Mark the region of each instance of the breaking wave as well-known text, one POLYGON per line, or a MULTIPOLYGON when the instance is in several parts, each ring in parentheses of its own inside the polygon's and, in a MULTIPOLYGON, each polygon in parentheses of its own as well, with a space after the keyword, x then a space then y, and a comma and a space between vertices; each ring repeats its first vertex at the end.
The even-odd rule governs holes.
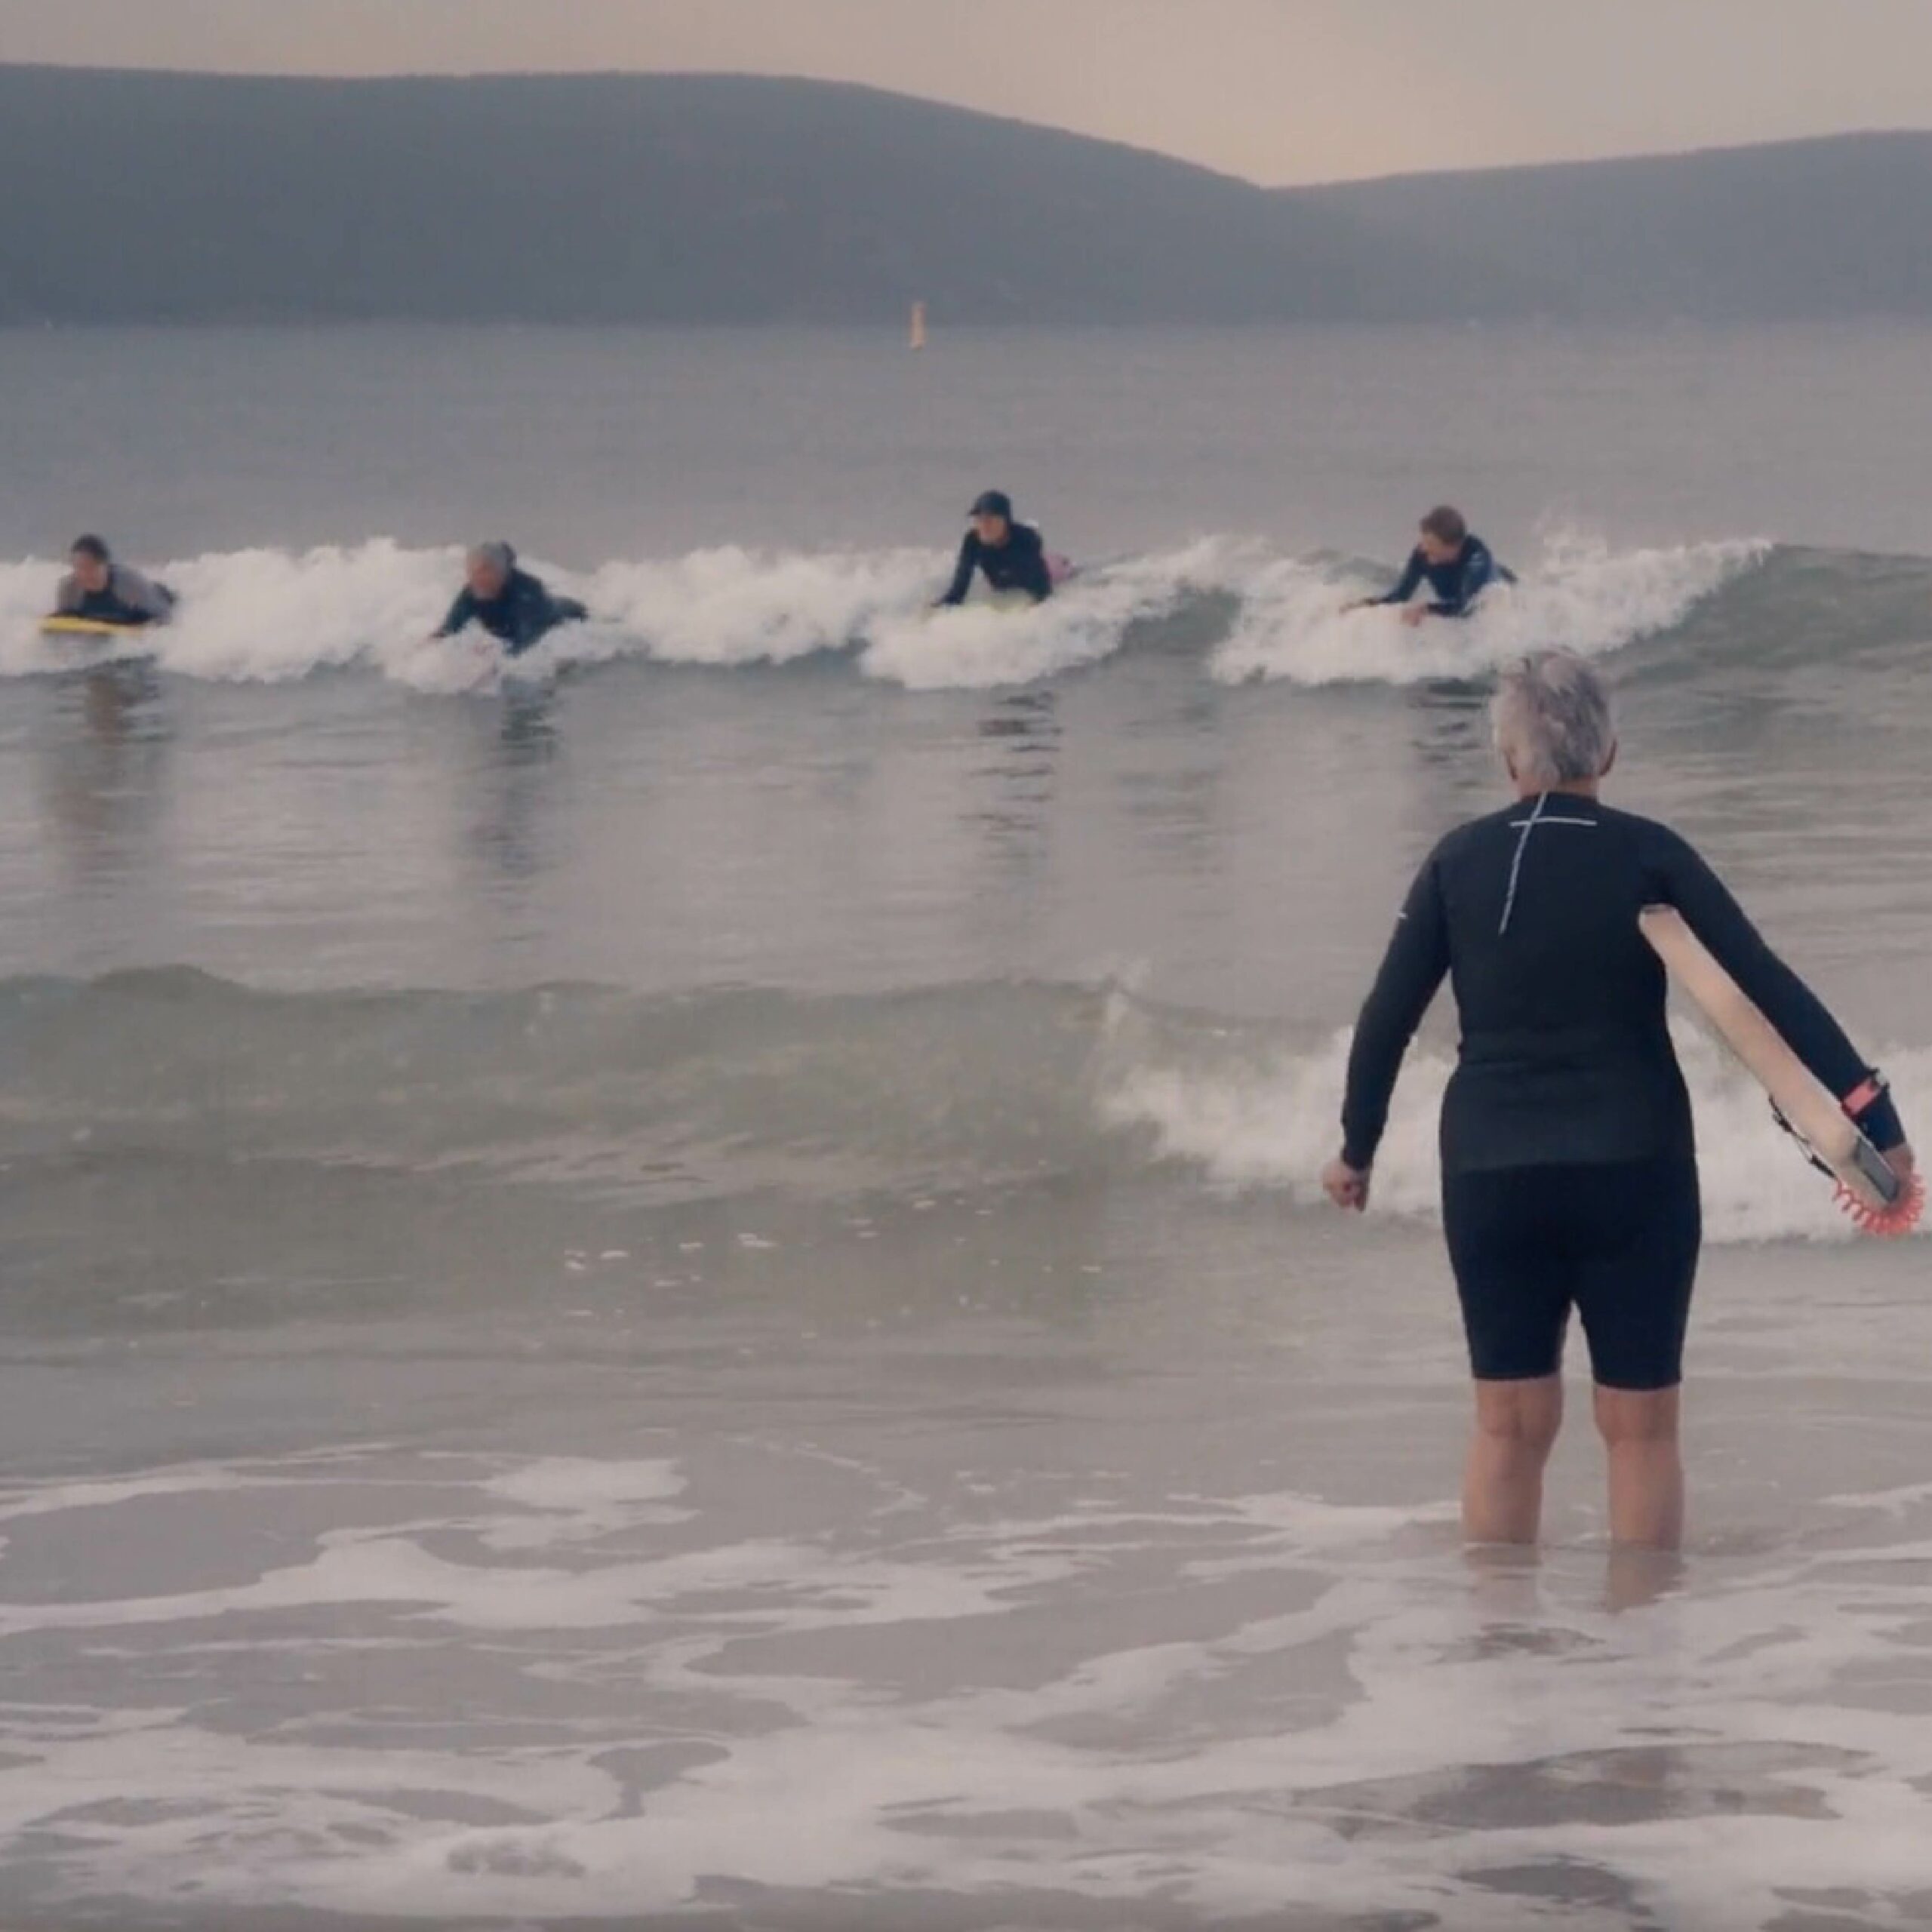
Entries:
MULTIPOLYGON (((614 661, 734 670, 822 659, 864 676, 921 691, 1014 685, 1065 675, 1128 650, 1189 652, 1218 680, 1393 685, 1478 676, 1532 645, 1563 645, 1597 654, 1670 634, 1746 583, 1780 553, 1745 542, 1619 551, 1571 537, 1552 540, 1515 589, 1499 588, 1470 622, 1404 629, 1388 611, 1341 614, 1341 605, 1382 582, 1358 561, 1294 555, 1255 540, 1211 537, 1164 552, 1090 565, 1046 607, 1013 611, 980 603, 945 612, 929 608, 950 560, 917 549, 810 554, 718 548, 669 558, 611 561, 588 574, 534 566, 594 612, 593 621, 560 632, 515 667, 523 679, 614 661)), ((156 566, 183 600, 176 623, 128 644, 174 675, 211 680, 288 683, 324 672, 370 671, 425 693, 494 689, 503 665, 488 639, 431 640, 460 573, 455 550, 409 550, 380 538, 355 546, 213 554, 156 566)), ((81 662, 73 640, 42 639, 35 621, 51 605, 60 566, 44 558, 0 565, 0 675, 45 675, 81 662)), ((1867 558, 1830 560, 1841 599, 1855 602, 1867 558)))
MULTIPOLYGON (((266 993, 177 968, 82 980, 24 979, 0 985, 0 1162, 180 1159, 306 1163, 678 1199, 720 1198, 765 1189, 815 1199, 1032 1182, 1198 1179, 1211 1189, 1277 1192, 1291 1211, 1318 1203, 1317 1174, 1334 1149, 1347 1036, 1287 1038, 1279 1026, 1161 1007, 1117 987, 995 981, 820 999, 753 989, 653 996, 580 985, 497 992, 266 993)), ((1845 1232, 1825 1186, 1813 1183, 1771 1121, 1759 1091, 1699 1034, 1685 1033, 1679 1044, 1700 1122, 1709 1235, 1720 1242, 1826 1238, 1845 1232)), ((1376 1177, 1378 1210, 1426 1219, 1436 1204, 1435 1124, 1448 1059, 1420 1044, 1401 1081, 1376 1177)), ((1885 1061, 1907 1091, 1932 1085, 1932 1049, 1890 1051, 1885 1061)))

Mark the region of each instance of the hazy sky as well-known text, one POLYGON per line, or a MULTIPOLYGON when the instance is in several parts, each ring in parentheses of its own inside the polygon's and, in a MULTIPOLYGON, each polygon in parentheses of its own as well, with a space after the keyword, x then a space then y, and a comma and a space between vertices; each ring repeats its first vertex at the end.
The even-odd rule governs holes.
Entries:
POLYGON ((1932 125, 1932 0, 0 0, 0 60, 337 74, 546 69, 734 69, 855 80, 1132 142, 1269 182, 1712 145, 1863 128, 1932 125))

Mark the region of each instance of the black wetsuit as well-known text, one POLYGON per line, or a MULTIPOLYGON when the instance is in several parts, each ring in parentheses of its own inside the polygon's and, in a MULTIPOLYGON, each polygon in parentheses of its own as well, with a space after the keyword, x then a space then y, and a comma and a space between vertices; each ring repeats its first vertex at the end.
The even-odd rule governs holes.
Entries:
POLYGON ((968 595, 976 571, 983 571, 995 592, 1021 590, 1040 602, 1052 596, 1054 586, 1040 532, 1032 526, 1012 522, 1005 543, 996 547, 983 545, 975 532, 969 531, 962 543, 953 580, 946 595, 939 601, 940 608, 961 605, 968 595))
POLYGON ((169 622, 177 601, 171 589, 118 562, 110 565, 107 584, 99 592, 84 591, 77 577, 71 574, 63 580, 56 598, 58 614, 122 626, 137 626, 169 622))
POLYGON ((1467 535, 1455 558, 1443 564, 1432 563, 1418 546, 1411 555, 1397 585, 1377 602, 1396 605, 1406 605, 1426 580, 1435 595, 1428 608, 1436 615, 1460 618, 1470 615, 1479 596, 1492 583, 1515 583, 1515 574, 1497 562, 1491 552, 1479 537, 1467 535))
MULTIPOLYGON (((1343 1117, 1345 1160, 1365 1170, 1375 1158, 1405 1049, 1445 974, 1452 978, 1463 1036, 1440 1123, 1446 1228, 1478 1377, 1506 1380, 1555 1372, 1570 1305, 1583 1312, 1599 1382, 1626 1388, 1666 1388, 1676 1381, 1700 1232, 1691 1109, 1666 1023, 1666 972, 1637 924, 1646 905, 1671 905, 1809 1068, 1834 1094, 1854 1094, 1869 1070, 1829 1012, 1766 944, 1722 884, 1685 840, 1660 825, 1580 797, 1549 793, 1467 824, 1444 838, 1417 875, 1359 1023, 1350 1059, 1343 1117)), ((1904 1139, 1888 1096, 1862 1115, 1860 1126, 1882 1150, 1904 1139)))
POLYGON ((553 596, 540 579, 520 568, 512 571, 499 596, 488 601, 479 599, 467 587, 456 598, 437 635, 454 636, 472 623, 478 623, 508 647, 508 654, 514 657, 529 650, 560 624, 586 620, 587 608, 575 599, 553 596))

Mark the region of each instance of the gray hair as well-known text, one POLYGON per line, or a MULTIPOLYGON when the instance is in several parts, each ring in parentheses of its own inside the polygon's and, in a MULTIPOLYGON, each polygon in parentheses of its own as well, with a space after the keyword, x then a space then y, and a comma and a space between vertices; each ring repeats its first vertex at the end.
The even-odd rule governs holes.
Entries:
POLYGON ((1494 742, 1520 781, 1547 788, 1597 779, 1607 768, 1617 741, 1614 706, 1606 684, 1588 662, 1571 652, 1553 650, 1532 654, 1503 671, 1491 709, 1494 742))
POLYGON ((472 547, 467 555, 471 564, 484 563, 507 576, 515 568, 517 554, 507 542, 493 540, 478 543, 472 547))

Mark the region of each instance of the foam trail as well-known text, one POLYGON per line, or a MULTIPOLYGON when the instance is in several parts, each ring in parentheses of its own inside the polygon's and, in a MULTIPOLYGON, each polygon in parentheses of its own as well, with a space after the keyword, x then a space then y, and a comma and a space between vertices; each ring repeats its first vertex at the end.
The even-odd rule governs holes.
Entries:
MULTIPOLYGON (((1100 1100, 1103 1118, 1113 1126, 1152 1131, 1159 1156, 1198 1166, 1213 1184, 1232 1190, 1281 1189, 1304 1205, 1319 1201, 1318 1174, 1339 1146, 1339 1112, 1349 1038, 1346 1031, 1313 1051, 1279 1051, 1259 1058, 1164 1048, 1147 1036, 1140 1015, 1118 1000, 1110 1027, 1134 1043, 1115 1059, 1100 1100)), ((1851 1238, 1852 1231, 1823 1179, 1807 1175, 1792 1145, 1772 1119, 1761 1089, 1701 1032, 1683 1028, 1676 1041, 1697 1118, 1707 1240, 1718 1243, 1851 1238)), ((1428 1219, 1438 1214, 1440 1186, 1436 1126, 1451 1064, 1441 1053, 1413 1051, 1397 1089, 1388 1132, 1376 1165, 1374 1203, 1379 1211, 1428 1219)), ((1905 1091, 1921 1091, 1932 1078, 1932 1051, 1906 1051, 1881 1055, 1905 1091)))
MULTIPOLYGON (((1269 1189, 1315 1207, 1319 1170, 1335 1150, 1349 1035, 1284 1036, 1276 1026, 1151 1004, 1123 986, 1026 981, 963 982, 887 995, 807 998, 751 988, 644 996, 585 986, 474 993, 263 993, 180 968, 117 974, 94 983, 33 978, 0 983, 8 1078, 0 1096, 0 1163, 42 1161, 85 1143, 94 1158, 230 1164, 238 1150, 279 1163, 336 1162, 350 1148, 361 1172, 451 1167, 546 1186, 670 1200, 724 1199, 758 1188, 805 1199, 995 1186, 1051 1174, 1085 1185, 1180 1163, 1219 1188, 1269 1189)), ((1761 1091, 1702 1033, 1685 1028, 1678 1048, 1698 1117, 1709 1234, 1721 1241, 1843 1236, 1850 1227, 1773 1123, 1761 1091)), ((1408 1057, 1376 1174, 1377 1210, 1423 1219, 1436 1212, 1436 1124, 1450 1063, 1426 1041, 1408 1057)), ((1932 1050, 1884 1055, 1907 1102, 1932 1085, 1932 1050)))
MULTIPOLYGON (((1011 612, 979 602, 946 613, 928 608, 950 571, 949 555, 921 549, 811 554, 719 547, 669 559, 610 561, 586 576, 529 559, 547 583, 589 605, 594 620, 565 629, 518 663, 518 675, 543 677, 566 666, 628 659, 723 668, 781 664, 818 654, 862 651, 866 674, 921 690, 1030 682, 1107 657, 1136 620, 1161 614, 1194 589, 1216 587, 1226 576, 1224 547, 1207 543, 1178 552, 1091 569, 1041 611, 1011 612)), ((36 620, 52 606, 62 565, 45 558, 0 566, 0 675, 45 674, 117 656, 145 655, 176 675, 221 681, 289 682, 325 670, 368 668, 409 688, 436 693, 494 688, 503 662, 491 641, 479 635, 454 642, 432 637, 461 578, 460 550, 410 551, 381 538, 354 547, 254 550, 171 561, 155 568, 183 600, 174 622, 118 646, 41 638, 36 620)))
POLYGON ((1255 563, 1240 583, 1244 605, 1233 633, 1212 655, 1212 674, 1224 682, 1281 679, 1312 685, 1350 681, 1400 684, 1478 676, 1531 649, 1562 646, 1592 656, 1620 648, 1681 623, 1696 604, 1764 558, 1768 545, 1740 541, 1620 552, 1587 539, 1555 538, 1518 586, 1497 586, 1466 622, 1429 621, 1411 631, 1391 609, 1343 614, 1343 604, 1382 588, 1353 567, 1278 557, 1255 563))
POLYGON ((866 674, 918 690, 987 688, 1034 681, 1099 661, 1119 649, 1132 625, 1166 614, 1189 593, 1221 589, 1228 580, 1230 549, 1215 540, 1205 540, 1183 549, 1083 571, 1046 605, 1016 611, 979 603, 940 612, 921 608, 881 623, 860 661, 866 674))
POLYGON ((882 620, 919 608, 944 580, 945 560, 936 553, 913 549, 871 553, 768 553, 730 547, 700 551, 675 560, 606 564, 587 581, 581 594, 616 633, 660 661, 724 666, 784 663, 820 652, 844 650, 867 638, 882 620))
MULTIPOLYGON (((430 691, 473 688, 478 665, 473 651, 430 639, 461 579, 461 551, 411 552, 380 538, 355 547, 327 546, 301 552, 263 549, 173 561, 155 569, 182 599, 175 621, 97 656, 150 654, 162 667, 179 675, 220 681, 290 682, 321 671, 371 664, 400 681, 430 691)), ((72 642, 40 638, 35 620, 51 607, 61 566, 35 559, 0 568, 0 670, 15 675, 71 669, 77 657, 72 642)), ((558 589, 573 587, 559 575, 558 589)))
MULTIPOLYGON (((817 655, 844 654, 864 675, 921 691, 1019 685, 1100 663, 1146 628, 1192 608, 1206 624, 1191 627, 1183 648, 1198 650, 1224 632, 1208 661, 1217 679, 1386 683, 1475 677, 1532 646, 1562 644, 1592 654, 1614 650, 1678 624, 1698 602, 1762 559, 1764 546, 1734 542, 1620 552, 1579 539, 1555 539, 1521 586, 1494 591, 1472 620, 1404 629, 1390 611, 1340 615, 1343 602, 1373 587, 1355 565, 1291 556, 1257 540, 1209 537, 1174 550, 1090 565, 1046 606, 1014 612, 977 601, 955 611, 930 610, 952 565, 946 552, 916 549, 808 553, 719 547, 671 558, 611 561, 586 575, 531 559, 547 583, 589 605, 594 621, 563 629, 517 666, 517 676, 544 678, 565 667, 624 660, 727 669, 784 664, 817 655)), ((183 600, 175 622, 120 648, 41 638, 36 620, 51 606, 61 565, 44 558, 0 565, 0 675, 45 674, 117 654, 150 655, 167 672, 214 681, 278 682, 356 667, 428 693, 495 689, 505 661, 488 638, 432 638, 462 574, 459 549, 411 550, 380 538, 356 546, 208 555, 156 566, 183 600)))

